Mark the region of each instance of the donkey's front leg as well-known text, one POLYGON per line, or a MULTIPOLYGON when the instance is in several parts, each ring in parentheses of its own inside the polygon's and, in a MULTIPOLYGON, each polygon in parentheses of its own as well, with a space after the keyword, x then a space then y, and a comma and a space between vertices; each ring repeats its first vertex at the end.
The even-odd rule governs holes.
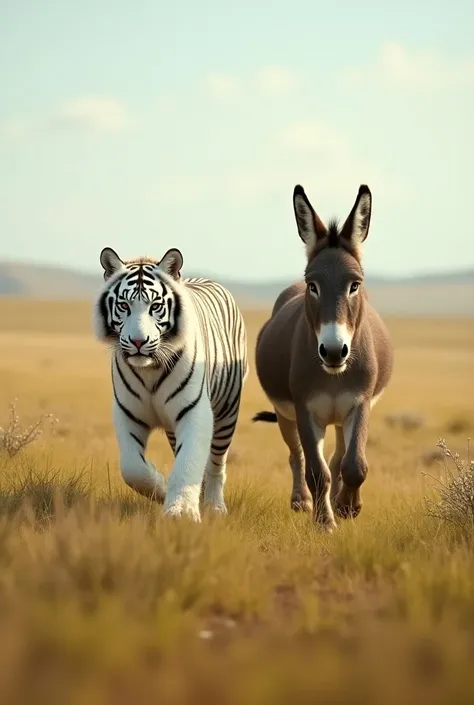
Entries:
POLYGON ((341 470, 341 463, 345 453, 345 444, 343 430, 342 426, 335 426, 335 449, 329 461, 329 467, 331 475, 331 499, 333 502, 342 487, 341 470))
POLYGON ((336 526, 330 499, 331 476, 323 454, 325 429, 318 425, 304 405, 297 405, 296 412, 298 430, 303 448, 305 459, 305 479, 313 500, 313 515, 314 521, 320 524, 330 533, 336 526))
POLYGON ((176 439, 175 461, 169 477, 164 509, 166 514, 170 516, 179 516, 186 514, 196 521, 200 521, 199 499, 204 473, 210 452, 213 433, 213 414, 209 399, 203 393, 197 404, 186 407, 178 413, 175 431, 176 439))
POLYGON ((130 412, 115 399, 114 401, 113 414, 115 430, 120 453, 120 466, 122 477, 129 487, 148 498, 162 503, 165 497, 166 485, 164 477, 151 462, 146 460, 145 456, 146 448, 151 429, 147 424, 130 412))
POLYGON ((370 406, 369 402, 363 402, 349 413, 343 425, 344 439, 346 450, 341 462, 341 474, 342 482, 340 490, 335 500, 336 513, 343 518, 355 517, 360 513, 362 506, 360 487, 365 480, 368 468, 365 451, 368 435, 368 427, 370 412, 370 406))

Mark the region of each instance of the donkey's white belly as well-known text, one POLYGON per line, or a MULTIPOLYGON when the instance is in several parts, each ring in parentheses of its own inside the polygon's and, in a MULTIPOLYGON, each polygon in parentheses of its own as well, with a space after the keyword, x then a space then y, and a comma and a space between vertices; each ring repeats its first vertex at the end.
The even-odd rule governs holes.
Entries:
MULTIPOLYGON (((342 425, 350 412, 356 405, 360 403, 360 397, 349 392, 344 392, 334 396, 324 393, 317 394, 307 402, 307 407, 317 424, 323 427, 331 424, 342 425)), ((297 418, 293 402, 271 401, 278 412, 287 419, 294 420, 297 418)))
POLYGON ((308 401, 307 407, 317 423, 323 427, 330 424, 342 425, 350 411, 359 403, 360 398, 352 393, 348 392, 344 392, 334 396, 327 394, 318 394, 308 401))

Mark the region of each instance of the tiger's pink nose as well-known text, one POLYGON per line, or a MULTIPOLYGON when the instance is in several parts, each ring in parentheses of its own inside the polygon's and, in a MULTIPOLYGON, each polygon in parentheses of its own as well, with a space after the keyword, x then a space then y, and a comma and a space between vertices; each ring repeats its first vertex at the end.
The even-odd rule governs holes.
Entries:
POLYGON ((142 339, 130 339, 130 342, 135 345, 138 350, 139 350, 146 341, 142 339))

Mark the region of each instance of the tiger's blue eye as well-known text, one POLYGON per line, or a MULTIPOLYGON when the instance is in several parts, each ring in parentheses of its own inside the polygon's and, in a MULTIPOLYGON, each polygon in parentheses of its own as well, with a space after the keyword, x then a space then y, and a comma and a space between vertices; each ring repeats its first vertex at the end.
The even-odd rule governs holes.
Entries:
POLYGON ((124 312, 129 312, 130 310, 128 303, 124 302, 119 302, 117 305, 118 309, 124 312))
POLYGON ((155 302, 151 304, 150 309, 150 314, 159 310, 163 307, 163 303, 161 302, 155 302))

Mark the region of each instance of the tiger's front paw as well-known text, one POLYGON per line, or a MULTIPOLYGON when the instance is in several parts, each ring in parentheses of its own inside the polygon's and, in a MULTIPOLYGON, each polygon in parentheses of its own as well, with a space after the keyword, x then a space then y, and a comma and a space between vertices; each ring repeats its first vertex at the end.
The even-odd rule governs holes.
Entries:
POLYGON ((131 462, 124 463, 121 467, 121 471, 123 478, 128 486, 135 491, 151 500, 155 501, 161 504, 164 502, 166 491, 166 481, 164 477, 149 460, 144 463, 131 462))
POLYGON ((193 522, 200 522, 201 518, 199 506, 199 492, 190 491, 186 489, 181 491, 175 492, 169 488, 164 505, 164 512, 166 516, 175 517, 188 516, 193 522))

